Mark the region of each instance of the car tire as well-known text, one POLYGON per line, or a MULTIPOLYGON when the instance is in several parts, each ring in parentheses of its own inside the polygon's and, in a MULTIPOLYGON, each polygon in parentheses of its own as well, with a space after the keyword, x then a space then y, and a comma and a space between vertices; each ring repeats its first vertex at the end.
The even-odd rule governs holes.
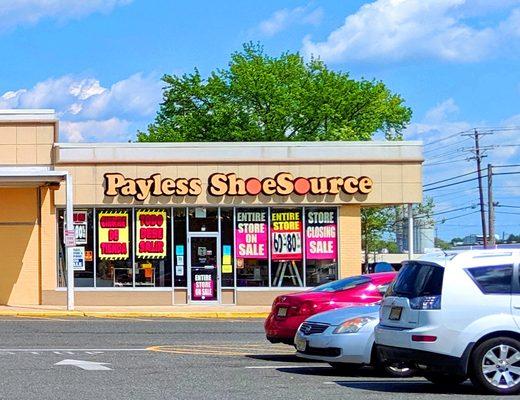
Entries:
POLYGON ((504 395, 516 394, 520 393, 520 341, 509 337, 497 337, 485 341, 477 346, 471 354, 469 367, 471 381, 478 388, 489 393, 504 395))
POLYGON ((386 375, 391 377, 400 378, 404 378, 411 377, 415 375, 416 371, 415 369, 408 366, 399 364, 400 365, 384 365, 383 368, 382 368, 386 375))
POLYGON ((337 372, 343 375, 347 375, 356 374, 358 373, 360 368, 361 368, 361 365, 357 364, 345 363, 334 362, 330 362, 329 365, 334 368, 337 372))
POLYGON ((432 383, 437 385, 444 386, 455 386, 460 384, 467 380, 467 377, 459 375, 454 374, 450 374, 438 372, 432 372, 428 371, 423 373, 424 378, 425 378, 432 383))

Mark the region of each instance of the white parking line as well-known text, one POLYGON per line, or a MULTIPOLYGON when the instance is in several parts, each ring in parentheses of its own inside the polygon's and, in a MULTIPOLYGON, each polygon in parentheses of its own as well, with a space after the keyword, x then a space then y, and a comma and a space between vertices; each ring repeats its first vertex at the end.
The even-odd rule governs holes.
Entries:
POLYGON ((132 348, 110 349, 79 349, 67 348, 45 349, 0 349, 0 353, 14 354, 14 352, 20 353, 29 352, 27 353, 42 352, 52 352, 56 354, 60 354, 63 352, 122 352, 145 351, 149 350, 145 348, 132 348))
POLYGON ((297 368, 325 368, 329 369, 331 367, 323 366, 316 366, 307 364, 305 365, 277 365, 257 366, 247 366, 243 368, 248 369, 277 369, 281 368, 285 369, 292 368, 296 369, 297 368))

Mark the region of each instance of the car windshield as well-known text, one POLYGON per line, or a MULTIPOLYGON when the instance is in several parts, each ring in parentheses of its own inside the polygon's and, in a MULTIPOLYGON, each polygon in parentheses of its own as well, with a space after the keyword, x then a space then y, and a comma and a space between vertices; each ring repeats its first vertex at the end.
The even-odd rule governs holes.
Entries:
POLYGON ((339 280, 330 282, 316 287, 316 288, 312 289, 313 292, 333 292, 340 291, 353 288, 367 283, 371 282, 370 278, 366 276, 355 276, 339 280))
POLYGON ((425 264, 418 262, 411 262, 406 264, 400 271, 393 285, 390 286, 386 295, 389 296, 402 296, 412 298, 422 296, 432 296, 441 294, 444 270, 442 267, 429 264, 425 264))

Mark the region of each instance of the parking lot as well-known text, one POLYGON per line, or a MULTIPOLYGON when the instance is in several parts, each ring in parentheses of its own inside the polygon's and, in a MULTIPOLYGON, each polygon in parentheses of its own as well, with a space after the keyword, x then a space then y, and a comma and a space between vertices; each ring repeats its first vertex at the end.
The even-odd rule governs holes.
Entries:
POLYGON ((267 398, 276 399, 354 398, 359 399, 412 399, 419 395, 424 399, 450 396, 475 399, 481 397, 468 382, 450 392, 436 387, 422 378, 392 379, 381 376, 368 369, 360 371, 356 376, 341 376, 327 364, 306 362, 295 357, 293 348, 283 345, 271 345, 263 337, 262 320, 158 319, 36 318, 1 318, 0 323, 0 367, 3 373, 1 399, 119 399, 123 398, 176 399, 192 398, 217 399, 267 398))

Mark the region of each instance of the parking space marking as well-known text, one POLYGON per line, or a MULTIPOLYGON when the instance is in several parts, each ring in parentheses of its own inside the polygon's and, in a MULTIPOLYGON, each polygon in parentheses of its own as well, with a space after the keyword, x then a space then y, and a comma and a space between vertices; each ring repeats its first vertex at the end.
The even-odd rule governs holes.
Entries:
POLYGON ((328 366, 316 366, 307 364, 305 365, 274 365, 252 366, 246 366, 243 368, 248 369, 296 369, 305 368, 330 369, 330 367, 328 366))
POLYGON ((146 348, 115 348, 91 349, 77 348, 79 349, 69 348, 56 348, 44 349, 40 348, 30 349, 0 349, 0 353, 7 353, 11 354, 20 353, 33 353, 37 352, 47 353, 51 352, 57 354, 61 354, 64 352, 97 352, 98 354, 102 352, 129 352, 138 351, 136 352, 145 351, 150 351, 146 348))
POLYGON ((290 348, 274 346, 268 346, 265 344, 252 343, 236 344, 219 344, 210 345, 196 344, 160 345, 161 346, 152 346, 148 348, 150 351, 175 354, 192 355, 203 355, 226 356, 242 356, 267 354, 284 355, 293 355, 295 354, 294 350, 288 350, 290 348))

